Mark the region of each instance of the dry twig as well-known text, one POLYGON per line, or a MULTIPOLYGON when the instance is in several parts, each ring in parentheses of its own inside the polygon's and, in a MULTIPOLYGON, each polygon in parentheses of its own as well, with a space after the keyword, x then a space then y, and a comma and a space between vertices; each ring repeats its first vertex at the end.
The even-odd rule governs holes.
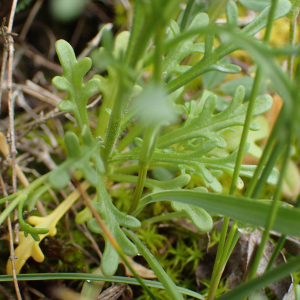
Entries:
POLYGON ((26 21, 24 25, 20 34, 20 39, 23 40, 24 40, 31 25, 36 16, 42 5, 44 0, 37 0, 30 12, 26 21))
MULTIPOLYGON (((15 262, 16 257, 14 251, 13 235, 12 226, 10 215, 8 215, 7 220, 8 231, 9 235, 10 247, 10 258, 12 266, 12 272, 14 285, 17 297, 18 300, 22 300, 22 299, 19 288, 16 274, 17 275, 16 271, 15 262)), ((0 184, 2 188, 3 194, 5 197, 8 196, 3 179, 1 173, 0 175, 0 184)), ((5 206, 6 208, 9 204, 8 201, 5 202, 5 206)))

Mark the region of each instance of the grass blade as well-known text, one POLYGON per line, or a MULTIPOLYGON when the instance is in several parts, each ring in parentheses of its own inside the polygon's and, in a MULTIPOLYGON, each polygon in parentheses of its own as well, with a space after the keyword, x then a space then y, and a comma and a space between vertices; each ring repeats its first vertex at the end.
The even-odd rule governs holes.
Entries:
POLYGON ((174 300, 183 300, 183 298, 179 291, 178 291, 177 287, 164 270, 159 264, 154 257, 150 252, 137 237, 133 232, 125 229, 123 229, 127 236, 131 237, 130 238, 135 244, 138 248, 139 251, 143 256, 146 260, 157 277, 164 287, 169 296, 174 300))
MULTIPOLYGON (((84 273, 39 273, 37 274, 21 274, 17 275, 18 281, 26 281, 49 280, 78 280, 103 281, 128 284, 137 285, 141 284, 134 278, 125 277, 119 276, 114 276, 108 277, 101 275, 90 274, 84 273)), ((204 296, 200 294, 190 290, 180 287, 176 287, 181 293, 195 298, 196 299, 204 300, 204 296)), ((151 280, 143 280, 145 284, 149 287, 164 289, 163 285, 159 282, 151 280)), ((13 281, 12 275, 0 275, 0 282, 4 282, 13 281)))
POLYGON ((283 263, 278 267, 270 271, 265 273, 261 276, 246 283, 244 283, 235 288, 221 296, 216 299, 218 300, 238 300, 242 299, 247 296, 262 288, 270 283, 274 282, 283 278, 293 272, 299 270, 300 266, 300 256, 290 259, 287 263, 283 263))
MULTIPOLYGON (((150 203, 160 201, 176 201, 200 207, 206 210, 244 222, 252 224, 256 226, 263 227, 265 226, 268 214, 271 207, 270 205, 271 201, 264 201, 254 200, 250 198, 242 197, 199 192, 188 190, 175 190, 171 191, 164 191, 148 195, 141 199, 139 208, 135 213, 136 216, 144 206, 150 203)), ((300 236, 300 209, 296 208, 292 209, 287 207, 280 206, 272 229, 287 235, 300 236)))

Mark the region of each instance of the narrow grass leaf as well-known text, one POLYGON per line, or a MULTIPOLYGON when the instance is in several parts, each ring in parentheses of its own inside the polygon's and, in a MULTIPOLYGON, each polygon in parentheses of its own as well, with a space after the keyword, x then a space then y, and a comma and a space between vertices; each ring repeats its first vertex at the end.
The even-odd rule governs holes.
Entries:
POLYGON ((283 263, 278 267, 248 282, 242 284, 221 296, 216 299, 218 300, 239 300, 249 295, 273 282, 275 282, 283 278, 293 272, 299 270, 300 266, 300 256, 290 259, 287 263, 283 263))
POLYGON ((159 264, 155 258, 150 252, 137 237, 133 232, 125 229, 122 230, 130 237, 130 238, 135 244, 140 252, 146 260, 157 277, 164 287, 166 291, 171 298, 171 299, 178 300, 183 300, 183 298, 179 291, 177 287, 164 270, 159 264))
MULTIPOLYGON (((135 215, 146 205, 153 202, 162 201, 176 201, 200 207, 206 210, 244 222, 249 223, 256 226, 263 227, 265 226, 268 214, 271 207, 270 203, 267 201, 254 200, 250 198, 217 194, 205 193, 189 190, 178 190, 174 191, 168 191, 160 192, 148 195, 141 199, 139 208, 135 213, 135 215)), ((291 208, 280 206, 272 229, 287 235, 300 236, 300 209, 296 208, 291 208)))
MULTIPOLYGON (((26 281, 49 280, 80 280, 101 281, 105 281, 109 282, 129 284, 136 285, 141 285, 135 278, 124 277, 120 276, 112 276, 108 277, 100 275, 91 274, 83 273, 39 273, 37 274, 21 274, 17 275, 17 281, 26 281)), ((190 290, 180 287, 176 287, 182 294, 193 297, 196 299, 205 300, 204 296, 200 294, 190 290)), ((157 288, 160 289, 164 289, 163 285, 159 282, 150 280, 143 280, 145 284, 149 287, 157 288)), ((14 280, 12 275, 0 275, 0 282, 6 282, 14 280)))

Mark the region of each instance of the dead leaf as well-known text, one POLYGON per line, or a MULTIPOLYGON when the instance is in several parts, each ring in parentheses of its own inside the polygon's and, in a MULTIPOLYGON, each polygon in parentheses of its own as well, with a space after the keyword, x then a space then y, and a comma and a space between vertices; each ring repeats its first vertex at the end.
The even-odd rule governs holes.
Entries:
POLYGON ((65 300, 82 300, 80 294, 66 287, 57 286, 57 285, 50 288, 49 288, 51 296, 54 297, 56 298, 54 299, 65 300))
MULTIPOLYGON (((153 271, 150 269, 148 269, 142 265, 134 261, 132 258, 128 257, 127 258, 131 265, 138 274, 141 277, 147 279, 153 279, 157 278, 153 271)), ((120 258, 119 262, 124 265, 125 271, 126 276, 133 277, 133 275, 121 259, 120 258)))
MULTIPOLYGON (((226 266, 225 270, 223 274, 223 278, 228 278, 228 288, 231 289, 241 284, 245 280, 254 258, 258 246, 261 240, 262 234, 258 229, 249 234, 241 234, 239 239, 226 266)), ((295 299, 292 276, 287 276, 287 277, 268 286, 278 299, 290 300, 295 299)), ((210 248, 208 252, 198 266, 196 272, 196 277, 199 287, 201 279, 210 279, 216 254, 217 246, 216 244, 214 247, 210 248)), ((266 268, 275 246, 270 240, 269 240, 265 249, 257 271, 256 276, 259 276, 263 274, 266 268)), ((281 251, 275 262, 273 267, 275 267, 284 262, 285 262, 285 257, 281 251)), ((261 290, 259 294, 264 296, 264 290, 261 290)))
MULTIPOLYGON (((228 266, 231 266, 233 261, 234 263, 238 257, 240 263, 234 267, 226 270, 228 273, 229 283, 228 287, 232 288, 241 283, 244 276, 248 271, 251 266, 257 247, 261 240, 262 234, 259 230, 256 230, 250 234, 242 234, 239 240, 237 245, 234 250, 230 259, 229 258, 228 266)), ((288 292, 293 282, 292 276, 288 276, 276 282, 269 285, 268 286, 273 293, 281 300, 288 292)), ((259 276, 263 274, 266 268, 270 258, 273 252, 275 247, 273 243, 269 240, 265 249, 257 271, 256 276, 259 276)), ((274 268, 285 261, 285 257, 281 251, 274 263, 274 268)))
POLYGON ((120 297, 122 296, 122 299, 126 300, 132 300, 133 298, 133 294, 131 288, 126 284, 121 284, 117 283, 119 284, 114 284, 99 295, 96 300, 114 300, 121 299, 120 297))

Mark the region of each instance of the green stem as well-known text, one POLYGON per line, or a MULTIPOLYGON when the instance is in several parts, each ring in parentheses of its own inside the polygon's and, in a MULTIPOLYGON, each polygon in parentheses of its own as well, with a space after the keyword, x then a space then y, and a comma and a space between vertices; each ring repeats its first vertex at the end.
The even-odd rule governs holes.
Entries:
MULTIPOLYGON (((96 211, 88 197, 85 197, 84 199, 87 206, 91 211, 93 215, 101 229, 103 233, 107 238, 108 240, 117 252, 127 267, 131 272, 144 289, 146 293, 150 296, 151 299, 156 300, 158 300, 156 298, 150 290, 145 284, 143 280, 140 276, 132 266, 132 265, 128 260, 126 256, 120 246, 117 242, 113 235, 111 234, 102 218, 98 212, 96 211)), ((104 192, 107 193, 105 185, 105 181, 103 173, 102 175, 101 173, 100 178, 102 184, 98 185, 97 190, 97 191, 101 196, 103 194, 101 190, 102 189, 104 189, 104 192)), ((83 194, 83 192, 80 193, 83 194)))
MULTIPOLYGON (((115 80, 115 81, 111 88, 112 93, 109 95, 103 92, 103 102, 99 113, 97 126, 95 132, 95 136, 100 136, 104 139, 106 130, 109 120, 109 114, 106 109, 112 109, 117 96, 118 86, 118 80, 115 80)), ((117 78, 117 75, 113 77, 117 78)), ((114 72, 113 70, 109 72, 114 72)))
POLYGON ((214 265, 211 282, 208 295, 207 300, 213 300, 219 284, 221 276, 222 276, 222 269, 220 265, 220 261, 222 260, 223 252, 226 238, 229 222, 229 218, 225 216, 223 222, 222 227, 221 234, 218 246, 216 258, 214 265))
POLYGON ((215 23, 215 22, 219 17, 225 9, 227 2, 227 0, 213 0, 210 5, 209 9, 208 10, 208 14, 210 18, 210 22, 211 24, 215 23))
POLYGON ((215 274, 215 278, 213 278, 213 282, 218 285, 220 281, 228 260, 240 236, 240 232, 238 231, 237 230, 237 221, 234 221, 230 232, 226 241, 225 247, 223 248, 224 250, 221 257, 219 264, 218 272, 215 274))
MULTIPOLYGON (((219 266, 220 266, 220 272, 215 275, 215 280, 220 280, 223 271, 237 241, 241 233, 237 231, 237 221, 234 221, 228 237, 226 243, 224 250, 222 251, 223 253, 219 266)), ((274 148, 271 156, 258 183, 259 186, 255 189, 252 195, 252 198, 258 198, 261 192, 261 190, 260 186, 263 186, 270 172, 273 168, 282 149, 282 147, 277 147, 277 144, 274 148)), ((277 258, 276 252, 274 255, 276 255, 275 259, 277 258)), ((279 250, 279 252, 281 248, 280 246, 279 250)))
MULTIPOLYGON (((289 39, 289 43, 291 46, 295 46, 295 41, 297 25, 297 17, 293 17, 289 22, 290 24, 289 39)), ((295 55, 292 55, 288 57, 288 70, 289 76, 292 80, 293 76, 294 64, 295 55)))
MULTIPOLYGON (((249 280, 254 278, 265 247, 268 241, 269 237, 269 232, 271 229, 275 220, 281 196, 281 191, 284 179, 284 174, 287 167, 289 156, 289 150, 290 136, 288 136, 287 141, 288 141, 285 156, 283 162, 281 173, 276 191, 268 217, 261 243, 258 248, 254 261, 249 274, 249 280)), ((272 26, 271 26, 274 18, 276 6, 277 6, 278 0, 273 0, 273 1, 268 21, 268 25, 266 33, 264 39, 265 42, 269 41, 271 33, 272 26)), ((276 146, 278 154, 284 145, 284 141, 280 141, 276 146)), ((276 157, 273 158, 271 157, 270 165, 273 159, 274 164, 276 161, 276 157)))
POLYGON ((232 179, 232 183, 230 189, 230 195, 234 195, 242 163, 243 158, 245 153, 247 142, 248 134, 250 130, 250 124, 252 120, 253 113, 255 105, 255 100, 258 95, 259 90, 262 77, 262 72, 261 68, 258 68, 253 85, 249 102, 249 104, 246 117, 241 139, 238 153, 235 167, 234 172, 232 179))
MULTIPOLYGON (((233 233, 234 233, 232 238, 231 243, 228 244, 229 246, 230 247, 226 248, 227 252, 227 255, 225 260, 224 261, 224 265, 226 265, 229 258, 238 240, 240 236, 240 233, 235 226, 237 226, 238 221, 235 221, 232 226, 233 229, 234 227, 233 233)), ((226 245, 227 246, 227 242, 226 245)))
POLYGON ((289 148, 290 136, 288 139, 288 145, 284 154, 284 158, 280 176, 277 188, 274 197, 272 204, 267 220, 265 227, 265 230, 260 244, 256 253, 254 261, 250 271, 248 280, 250 280, 254 278, 261 259, 262 258, 264 249, 268 241, 269 237, 269 232, 271 229, 275 220, 278 209, 280 203, 282 186, 283 185, 285 172, 287 168, 288 158, 289 160, 290 146, 289 148))
POLYGON ((165 31, 164 33, 165 28, 163 27, 159 28, 158 27, 155 38, 155 43, 156 49, 155 47, 154 65, 153 80, 158 84, 162 83, 163 63, 162 57, 163 59, 164 46, 163 48, 164 43, 165 31))
POLYGON ((134 242, 137 247, 139 251, 147 262, 157 277, 158 280, 162 283, 165 288, 166 292, 170 297, 170 299, 175 300, 184 300, 183 296, 182 296, 174 282, 171 279, 164 270, 159 264, 151 253, 143 244, 133 232, 125 229, 123 229, 123 230, 130 239, 134 242))
MULTIPOLYGON (((229 194, 234 195, 236 188, 237 183, 246 147, 247 137, 248 139, 248 133, 250 129, 250 125, 255 105, 255 100, 258 94, 259 89, 262 76, 262 72, 260 68, 258 68, 256 76, 254 82, 249 102, 247 113, 243 130, 239 149, 237 157, 233 175, 229 194)), ((220 242, 218 248, 216 261, 214 267, 212 282, 207 300, 213 300, 222 274, 226 264, 225 258, 230 256, 228 252, 224 251, 224 245, 227 233, 229 221, 229 217, 225 217, 223 223, 221 234, 220 242), (224 262, 223 265, 219 262, 224 262)), ((235 234, 236 226, 231 229, 232 236, 236 235, 235 234)), ((227 241, 227 248, 230 249, 230 241, 227 241)))
POLYGON ((146 50, 152 35, 153 35, 153 27, 151 23, 151 14, 150 17, 147 15, 143 17, 145 17, 144 24, 139 33, 137 39, 137 43, 133 49, 132 49, 130 57, 128 59, 128 66, 134 69, 136 68, 138 62, 141 58, 146 50))
POLYGON ((24 193, 25 194, 21 194, 12 201, 5 209, 1 214, 0 217, 0 224, 2 224, 8 216, 23 199, 24 201, 24 197, 28 196, 24 193))
POLYGON ((145 129, 145 128, 142 124, 138 124, 138 125, 131 129, 122 140, 121 139, 116 148, 116 149, 119 153, 121 152, 128 146, 133 142, 136 137, 140 136, 145 129))
POLYGON ((253 193, 255 189, 262 171, 273 149, 280 125, 282 119, 281 116, 283 113, 282 109, 278 117, 270 135, 267 142, 262 155, 257 166, 253 175, 248 185, 245 193, 245 197, 250 197, 253 193))
POLYGON ((298 270, 300 266, 300 256, 296 256, 296 257, 289 259, 287 263, 283 263, 279 266, 257 278, 248 282, 244 283, 233 289, 229 291, 217 298, 219 300, 239 300, 248 295, 264 287, 273 282, 275 282, 283 278, 289 274, 298 270))
MULTIPOLYGON (((134 194, 133 201, 128 213, 129 214, 136 210, 139 201, 142 195, 144 187, 148 169, 152 160, 157 143, 160 126, 159 124, 151 124, 149 128, 146 129, 143 142, 140 153, 139 160, 139 172, 137 185, 134 194)), ((164 32, 165 27, 158 27, 156 32, 155 41, 156 48, 155 49, 154 66, 153 79, 156 84, 161 85, 163 78, 162 79, 163 62, 162 58, 163 50, 163 46, 165 33, 164 32)))
POLYGON ((139 172, 137 185, 134 194, 133 201, 128 213, 129 214, 136 210, 143 191, 147 174, 148 169, 152 160, 157 143, 160 126, 156 124, 146 129, 144 136, 144 138, 139 157, 139 172))
MULTIPOLYGON (((255 104, 255 100, 258 94, 263 72, 261 68, 258 68, 253 85, 251 92, 247 113, 243 130, 239 149, 233 175, 229 194, 234 195, 243 157, 245 152, 247 140, 255 104)), ((224 250, 224 244, 220 244, 220 252, 218 247, 218 252, 222 253, 219 258, 217 252, 217 259, 214 267, 212 280, 212 284, 210 288, 209 293, 207 300, 211 300, 213 299, 223 272, 231 253, 230 250, 232 251, 234 247, 233 242, 237 243, 236 242, 240 234, 236 232, 237 230, 236 221, 231 229, 229 236, 231 240, 228 239, 224 250)), ((264 38, 264 42, 268 42, 270 38, 272 27, 273 22, 278 0, 273 1, 269 15, 267 27, 266 32, 264 38)), ((223 223, 221 235, 221 241, 225 240, 228 228, 229 218, 225 217, 223 223)))
POLYGON ((24 196, 28 196, 32 191, 42 184, 43 184, 49 174, 49 173, 42 176, 34 181, 27 187, 24 190, 17 193, 18 196, 16 197, 0 215, 0 223, 1 225, 8 216, 20 202, 23 198, 24 200, 24 196))
MULTIPOLYGON (((266 268, 265 272, 269 271, 272 267, 280 251, 284 244, 286 237, 286 235, 282 235, 278 241, 276 247, 273 252, 271 257, 266 268)), ((300 196, 299 196, 295 205, 294 208, 299 208, 300 206, 300 196)))
POLYGON ((269 271, 272 268, 275 261, 277 257, 280 252, 280 251, 284 244, 286 237, 286 235, 282 235, 278 241, 276 246, 269 261, 267 266, 265 270, 265 272, 269 271))
POLYGON ((125 59, 125 61, 126 65, 130 65, 130 61, 132 60, 132 55, 134 51, 134 48, 137 48, 138 38, 144 22, 144 13, 142 4, 142 0, 136 0, 134 4, 134 12, 131 29, 130 32, 130 37, 126 52, 125 59))
MULTIPOLYGON (((219 271, 214 274, 213 273, 212 282, 217 281, 219 282, 220 279, 225 267, 227 262, 240 235, 240 232, 237 231, 237 221, 234 221, 228 237, 226 243, 225 247, 222 247, 222 256, 219 260, 219 271)), ((263 186, 270 172, 273 168, 282 149, 282 147, 277 147, 277 144, 274 148, 271 156, 258 183, 260 187, 261 186, 263 186)), ((255 188, 255 190, 253 194, 252 193, 252 198, 258 198, 260 194, 261 190, 258 186, 258 189, 255 188)))
POLYGON ((274 147, 274 148, 270 157, 259 179, 251 196, 251 198, 258 199, 258 198, 262 191, 264 186, 264 184, 268 177, 270 173, 274 167, 281 152, 283 148, 283 147, 282 143, 277 143, 274 147))
MULTIPOLYGON (((120 128, 123 116, 128 99, 131 91, 131 87, 120 82, 116 99, 109 120, 107 130, 105 135, 104 144, 104 148, 102 148, 101 155, 105 165, 107 165, 107 161, 111 155, 116 142, 118 140, 120 132, 120 128)), ((128 80, 126 78, 122 80, 128 80)))
MULTIPOLYGON (((209 58, 205 59, 204 58, 201 60, 188 70, 182 74, 178 76, 168 83, 166 85, 166 89, 168 94, 170 94, 199 76, 202 75, 207 72, 207 68, 213 64, 218 61, 218 59, 223 57, 223 54, 220 58, 217 52, 224 49, 228 49, 228 46, 220 45, 209 58)), ((232 52, 230 48, 229 53, 232 52)), ((227 52, 225 55, 228 54, 227 52)))
POLYGON ((18 191, 20 192, 17 192, 8 196, 5 197, 0 200, 0 204, 2 204, 6 202, 6 201, 10 201, 11 199, 15 198, 20 195, 22 191, 18 191))
MULTIPOLYGON (((118 174, 118 173, 122 174, 126 173, 127 174, 132 174, 138 172, 138 164, 131 164, 133 165, 123 166, 116 169, 115 168, 115 173, 118 174)), ((158 167, 162 167, 176 170, 180 171, 178 164, 168 163, 154 162, 156 163, 151 163, 151 164, 148 169, 149 170, 151 170, 158 167)))
MULTIPOLYGON (((102 157, 106 165, 107 161, 111 154, 114 146, 119 137, 123 114, 126 108, 129 97, 129 92, 132 88, 128 88, 128 85, 122 84, 122 79, 120 76, 120 83, 116 101, 115 101, 111 116, 109 120, 107 131, 104 143, 105 147, 102 153, 102 157)), ((150 27, 153 30, 149 30, 149 25, 150 25, 153 20, 148 20, 147 17, 144 21, 144 25, 141 29, 139 33, 133 33, 138 36, 138 46, 132 46, 132 50, 127 50, 132 54, 128 56, 128 63, 131 68, 136 68, 136 65, 140 58, 143 54, 149 42, 150 38, 153 33, 154 28, 150 27)), ((164 36, 164 27, 157 27, 156 32, 156 40, 155 61, 153 79, 158 83, 162 83, 162 67, 163 63, 162 59, 164 36)), ((144 182, 141 178, 140 183, 144 182)))
POLYGON ((181 218, 186 217, 186 213, 182 212, 170 212, 172 213, 168 213, 161 215, 157 216, 147 219, 141 222, 142 226, 147 226, 151 224, 168 220, 171 220, 177 218, 181 218))
MULTIPOLYGON (((78 122, 78 126, 80 130, 80 134, 83 135, 84 135, 84 143, 87 145, 91 145, 91 144, 93 141, 93 137, 90 126, 89 121, 88 113, 86 108, 82 109, 80 103, 76 103, 77 107, 77 110, 73 112, 76 120, 78 122)), ((76 92, 80 93, 79 92, 75 90, 75 94, 76 92)))
POLYGON ((133 211, 135 211, 138 205, 140 199, 142 195, 145 183, 148 168, 146 167, 141 167, 140 165, 138 179, 135 191, 134 192, 133 201, 128 212, 128 214, 132 214, 133 211))
MULTIPOLYGON (((94 274, 88 273, 30 273, 26 274, 17 274, 17 281, 30 281, 53 280, 58 280, 56 279, 65 280, 76 280, 76 281, 80 280, 87 281, 87 280, 94 281, 99 281, 104 282, 102 281, 110 282, 127 284, 134 285, 140 285, 139 281, 135 278, 127 277, 123 276, 112 276, 108 277, 101 275, 94 274)), ((204 300, 204 297, 200 294, 188 289, 181 287, 177 286, 178 290, 182 293, 193 298, 193 299, 197 299, 204 300)), ((163 285, 157 281, 144 279, 143 281, 148 287, 160 289, 164 289, 163 285)), ((7 282, 15 280, 12 275, 0 275, 0 282, 7 282)))
POLYGON ((121 258, 124 262, 127 267, 140 284, 148 295, 152 300, 157 300, 157 299, 144 282, 144 281, 137 272, 132 266, 130 262, 128 260, 126 256, 120 248, 118 249, 116 249, 121 258))
POLYGON ((189 23, 189 22, 191 15, 195 2, 195 0, 189 0, 185 9, 183 17, 181 23, 180 28, 180 32, 182 32, 188 27, 189 23))
MULTIPOLYGON (((234 221, 230 232, 226 241, 226 244, 221 247, 222 250, 219 259, 218 257, 218 262, 216 261, 218 264, 218 268, 214 269, 214 272, 212 276, 212 283, 210 287, 211 292, 218 290, 217 289, 228 260, 237 242, 240 235, 240 233, 237 229, 237 221, 234 221)), ((213 298, 209 298, 212 297, 212 293, 210 295, 209 293, 207 300, 210 299, 215 299, 213 298)), ((227 224, 227 229, 225 225, 224 230, 226 228, 227 230, 228 226, 227 224)), ((225 218, 228 219, 229 221, 229 218, 225 218)), ((218 249, 219 251, 219 246, 218 249)))
POLYGON ((269 13, 268 20, 268 21, 265 34, 263 39, 265 43, 268 43, 270 40, 272 30, 273 26, 274 16, 275 18, 276 9, 278 4, 278 0, 272 0, 271 8, 269 13))
MULTIPOLYGON (((281 249, 283 246, 286 239, 286 235, 282 235, 278 241, 276 246, 269 261, 265 271, 267 272, 268 271, 272 268, 275 261, 279 254, 281 249)), ((295 39, 297 20, 297 16, 293 16, 293 17, 290 21, 289 42, 290 45, 295 46, 295 39)), ((293 65, 295 56, 293 55, 288 57, 288 67, 289 75, 292 80, 293 77, 293 65)), ((298 197, 298 199, 295 205, 295 207, 299 208, 300 204, 300 197, 298 197)))

